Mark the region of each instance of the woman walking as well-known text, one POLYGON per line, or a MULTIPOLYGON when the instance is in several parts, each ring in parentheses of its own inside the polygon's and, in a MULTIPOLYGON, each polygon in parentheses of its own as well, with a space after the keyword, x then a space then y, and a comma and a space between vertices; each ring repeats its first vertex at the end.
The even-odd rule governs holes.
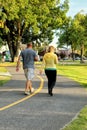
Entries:
POLYGON ((52 45, 49 46, 49 51, 46 53, 45 54, 43 58, 43 63, 45 67, 44 66, 46 77, 47 75, 48 83, 48 94, 51 96, 53 96, 53 89, 55 85, 56 81, 57 71, 56 65, 58 64, 58 58, 56 54, 54 53, 55 49, 56 48, 52 45))

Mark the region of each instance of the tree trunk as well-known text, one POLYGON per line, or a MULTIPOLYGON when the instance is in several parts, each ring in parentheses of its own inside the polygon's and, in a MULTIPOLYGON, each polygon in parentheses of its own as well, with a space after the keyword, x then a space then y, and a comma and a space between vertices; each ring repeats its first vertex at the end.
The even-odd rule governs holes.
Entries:
POLYGON ((75 57, 74 48, 72 46, 72 60, 75 61, 75 57))
MULTIPOLYGON (((19 35, 21 35, 20 32, 20 23, 18 20, 17 27, 17 33, 16 31, 17 35, 16 33, 17 37, 15 37, 14 33, 10 32, 11 33, 8 33, 7 39, 7 43, 9 47, 10 55, 11 53, 11 59, 13 63, 18 56, 20 47, 21 36, 19 35)), ((13 30, 15 33, 14 29, 13 30)))
POLYGON ((19 41, 15 43, 15 42, 10 40, 10 36, 8 34, 8 41, 7 42, 11 56, 11 61, 14 62, 15 61, 15 57, 18 57, 18 53, 20 48, 20 42, 19 41))
POLYGON ((82 44, 81 47, 81 55, 80 53, 81 57, 80 62, 83 63, 84 63, 83 58, 83 54, 84 48, 84 44, 82 44))

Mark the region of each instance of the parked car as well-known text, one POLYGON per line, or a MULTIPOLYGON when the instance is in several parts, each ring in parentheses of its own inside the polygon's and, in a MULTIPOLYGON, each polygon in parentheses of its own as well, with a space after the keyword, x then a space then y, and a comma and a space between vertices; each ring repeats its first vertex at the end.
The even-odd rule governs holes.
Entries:
POLYGON ((68 60, 69 58, 68 57, 64 57, 63 60, 68 60))
POLYGON ((9 51, 6 51, 5 54, 5 60, 6 62, 10 62, 11 60, 11 56, 9 51))
POLYGON ((75 60, 80 60, 82 58, 78 57, 75 57, 75 60))
MULTIPOLYGON (((81 58, 82 57, 76 57, 75 60, 80 60, 81 58)), ((84 55, 82 58, 84 60, 87 60, 87 59, 84 55)))

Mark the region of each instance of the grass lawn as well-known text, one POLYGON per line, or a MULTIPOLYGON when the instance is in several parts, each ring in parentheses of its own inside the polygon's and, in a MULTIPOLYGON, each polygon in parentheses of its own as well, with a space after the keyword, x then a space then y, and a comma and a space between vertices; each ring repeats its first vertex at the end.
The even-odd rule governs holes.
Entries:
POLYGON ((16 62, 2 62, 4 63, 0 63, 0 69, 1 67, 12 66, 16 66, 16 62))
MULTIPOLYGON (((84 87, 86 88, 86 92, 87 90, 87 66, 85 65, 80 65, 82 64, 78 65, 74 64, 75 65, 71 65, 67 64, 69 65, 65 64, 67 65, 59 65, 57 66, 58 70, 58 73, 62 75, 66 76, 78 82, 84 87)), ((74 120, 67 126, 62 130, 87 130, 87 106, 85 106, 81 111, 75 120, 74 120)))
MULTIPOLYGON (((4 63, 0 63, 0 72, 2 73, 3 72, 7 72, 7 69, 4 67, 9 66, 15 66, 15 63, 6 62, 4 63)), ((0 75, 0 87, 4 87, 2 85, 7 82, 11 79, 11 77, 5 76, 0 75)))
POLYGON ((87 130, 87 106, 85 106, 80 112, 76 119, 73 121, 67 126, 62 130, 87 130))
POLYGON ((7 72, 6 68, 2 67, 0 67, 0 72, 7 72))
POLYGON ((7 76, 0 76, 0 87, 4 87, 2 85, 10 80, 11 78, 7 76))
MULTIPOLYGON (((1 86, 5 83, 11 78, 7 76, 1 76, 0 74, 0 86, 1 86)), ((0 67, 0 72, 7 72, 6 68, 4 67, 0 67)))
POLYGON ((80 66, 82 65, 59 65, 57 66, 58 70, 58 73, 66 76, 72 79, 73 79, 81 84, 85 87, 87 88, 87 66, 85 65, 80 66))

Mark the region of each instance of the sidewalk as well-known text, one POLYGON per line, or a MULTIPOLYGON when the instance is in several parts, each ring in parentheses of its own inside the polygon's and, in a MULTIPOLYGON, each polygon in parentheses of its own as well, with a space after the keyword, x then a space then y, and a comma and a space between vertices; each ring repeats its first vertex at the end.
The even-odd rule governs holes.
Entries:
MULTIPOLYGON (((61 129, 72 120, 76 117, 80 110, 86 105, 87 105, 87 91, 83 88, 76 82, 63 76, 59 75, 57 77, 57 82, 53 92, 55 92, 54 93, 53 97, 48 96, 47 91, 47 80, 44 74, 43 73, 42 77, 44 80, 44 84, 43 88, 40 92, 29 99, 21 103, 10 108, 0 112, 0 129, 3 130, 59 130, 61 129)), ((23 98, 25 97, 24 92, 25 81, 25 77, 22 69, 18 72, 16 72, 14 67, 8 67, 9 74, 10 72, 12 76, 12 80, 7 83, 0 88, 0 107, 18 100, 18 99, 23 98), (6 91, 3 90, 5 89, 6 91)), ((33 87, 37 90, 39 86, 41 81, 37 78, 35 76, 33 83, 33 87)))
POLYGON ((0 72, 0 76, 13 76, 8 72, 0 72))

